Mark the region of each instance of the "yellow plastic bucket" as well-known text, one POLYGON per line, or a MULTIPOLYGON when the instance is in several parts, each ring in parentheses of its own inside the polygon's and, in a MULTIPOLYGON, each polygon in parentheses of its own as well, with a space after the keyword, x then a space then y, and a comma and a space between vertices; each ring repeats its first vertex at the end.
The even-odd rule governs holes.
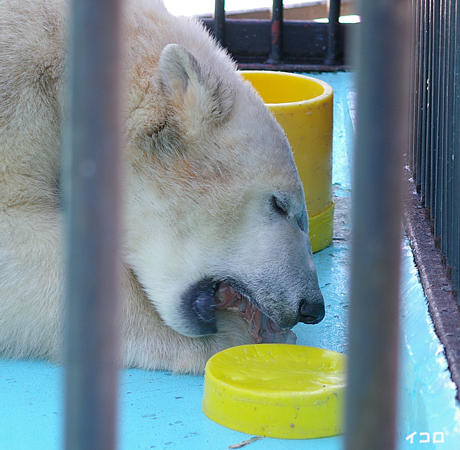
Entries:
POLYGON ((259 71, 241 71, 243 77, 252 83, 268 107, 285 131, 293 151, 294 157, 304 188, 309 219, 309 232, 313 253, 323 249, 332 242, 334 205, 332 198, 332 138, 333 116, 333 91, 330 85, 318 79, 301 75, 281 72, 259 71))

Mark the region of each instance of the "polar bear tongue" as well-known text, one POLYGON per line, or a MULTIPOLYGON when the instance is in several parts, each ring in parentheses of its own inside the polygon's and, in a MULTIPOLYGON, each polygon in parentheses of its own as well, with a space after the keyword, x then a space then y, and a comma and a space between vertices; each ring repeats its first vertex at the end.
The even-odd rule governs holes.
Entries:
POLYGON ((229 285, 225 283, 221 283, 216 290, 215 295, 216 308, 230 310, 237 312, 247 321, 250 326, 250 333, 256 343, 283 343, 296 344, 296 335, 290 330, 282 330, 274 321, 264 314, 257 308, 244 296, 229 285))

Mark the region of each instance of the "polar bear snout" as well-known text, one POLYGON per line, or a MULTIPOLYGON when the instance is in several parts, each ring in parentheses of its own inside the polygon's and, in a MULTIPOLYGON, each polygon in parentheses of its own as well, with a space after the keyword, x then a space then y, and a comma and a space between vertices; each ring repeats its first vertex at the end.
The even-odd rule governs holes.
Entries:
POLYGON ((325 315, 325 309, 323 301, 319 302, 315 302, 313 303, 309 301, 305 300, 301 302, 300 308, 300 312, 299 321, 306 324, 316 324, 322 321, 325 315))
POLYGON ((291 340, 291 334, 289 330, 299 322, 307 324, 316 324, 322 321, 325 315, 324 301, 320 290, 314 299, 301 299, 294 308, 286 306, 291 302, 267 300, 274 317, 265 310, 265 302, 260 300, 255 302, 230 285, 225 282, 216 282, 214 277, 207 277, 191 285, 181 296, 181 304, 182 328, 180 332, 190 337, 197 337, 218 333, 215 315, 216 310, 228 310, 238 314, 245 319, 249 327, 249 332, 255 342, 286 342, 291 340))

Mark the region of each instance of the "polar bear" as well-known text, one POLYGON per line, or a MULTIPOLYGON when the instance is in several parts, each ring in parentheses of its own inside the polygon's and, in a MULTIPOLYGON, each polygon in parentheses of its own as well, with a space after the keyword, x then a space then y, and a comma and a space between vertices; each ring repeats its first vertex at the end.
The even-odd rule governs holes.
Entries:
MULTIPOLYGON (((122 339, 121 366, 195 373, 201 373, 209 356, 227 347, 247 343, 292 341, 291 328, 300 321, 312 325, 324 317, 324 306, 308 236, 308 222, 303 191, 286 136, 249 83, 244 81, 230 58, 196 20, 170 15, 160 0, 129 0, 125 11, 126 41, 124 72, 126 81, 125 130, 125 194, 123 250, 124 265, 121 330, 122 339)), ((63 215, 59 196, 61 132, 65 119, 65 0, 0 0, 0 279, 0 352, 3 356, 60 359, 63 309, 63 215)))

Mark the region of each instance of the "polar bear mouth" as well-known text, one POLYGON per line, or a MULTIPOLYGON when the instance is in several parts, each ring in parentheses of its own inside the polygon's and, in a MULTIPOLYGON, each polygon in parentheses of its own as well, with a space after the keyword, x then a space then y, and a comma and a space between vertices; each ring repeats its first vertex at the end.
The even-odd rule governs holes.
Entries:
POLYGON ((214 293, 215 309, 233 311, 243 317, 249 325, 249 331, 252 339, 257 343, 284 343, 295 344, 297 339, 295 334, 289 329, 282 329, 259 309, 246 297, 227 283, 223 282, 218 284, 214 293))

